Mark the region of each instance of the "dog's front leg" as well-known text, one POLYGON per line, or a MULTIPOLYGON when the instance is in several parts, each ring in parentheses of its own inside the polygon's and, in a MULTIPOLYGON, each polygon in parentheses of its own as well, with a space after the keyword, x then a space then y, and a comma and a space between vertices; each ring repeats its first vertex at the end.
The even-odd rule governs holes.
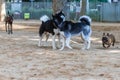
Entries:
POLYGON ((8 31, 7 24, 7 22, 5 22, 5 26, 6 32, 8 31))
POLYGON ((42 40, 42 36, 40 36, 38 46, 39 48, 42 44, 41 45, 42 40))
POLYGON ((65 46, 65 39, 63 35, 60 35, 60 39, 62 42, 62 47, 58 50, 63 50, 65 46))
POLYGON ((55 40, 56 35, 53 35, 52 38, 52 46, 54 50, 56 49, 55 40))
POLYGON ((10 33, 13 34, 13 30, 12 23, 10 25, 10 30, 11 28, 10 33))

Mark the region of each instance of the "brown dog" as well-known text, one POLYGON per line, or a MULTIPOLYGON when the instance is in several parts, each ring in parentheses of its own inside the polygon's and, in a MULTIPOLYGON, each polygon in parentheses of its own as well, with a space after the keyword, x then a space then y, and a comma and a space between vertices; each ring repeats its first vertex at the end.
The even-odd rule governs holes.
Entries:
POLYGON ((106 33, 108 34, 103 33, 102 40, 102 44, 104 48, 108 48, 112 45, 113 47, 115 43, 115 36, 112 34, 106 33))

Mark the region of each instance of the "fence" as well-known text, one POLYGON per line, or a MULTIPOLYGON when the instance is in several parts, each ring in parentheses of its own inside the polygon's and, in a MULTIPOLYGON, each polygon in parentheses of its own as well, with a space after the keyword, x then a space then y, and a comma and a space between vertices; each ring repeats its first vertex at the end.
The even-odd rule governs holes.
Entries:
POLYGON ((101 20, 104 21, 116 22, 120 22, 120 2, 118 3, 111 3, 113 4, 106 3, 102 4, 100 11, 101 13, 101 20))
POLYGON ((30 19, 39 19, 41 15, 44 15, 45 14, 49 16, 52 14, 52 5, 51 7, 52 3, 37 2, 31 3, 30 2, 16 3, 8 2, 10 3, 6 3, 6 11, 9 11, 14 14, 14 18, 17 19, 24 19, 24 14, 26 13, 30 13, 30 19))
MULTIPOLYGON (((7 2, 6 5, 6 11, 9 11, 7 10, 12 11, 10 12, 14 14, 14 18, 17 19, 24 19, 24 14, 26 13, 30 13, 30 19, 39 19, 40 17, 41 16, 45 14, 49 16, 50 18, 52 14, 52 2, 32 2, 34 3, 27 2, 17 3, 7 2)), ((87 12, 87 15, 91 16, 92 20, 95 21, 105 21, 120 22, 120 2, 116 3, 104 3, 96 1, 97 2, 90 2, 89 5, 89 9, 88 11, 90 12, 87 12)), ((79 4, 76 2, 70 2, 67 4, 66 5, 70 6, 66 9, 68 9, 67 17, 68 15, 70 20, 75 20, 76 14, 76 9, 75 11, 76 7, 73 5, 79 4)))
POLYGON ((95 1, 97 2, 92 3, 94 2, 90 3, 90 7, 88 15, 90 15, 94 21, 110 22, 120 22, 120 2, 107 3, 101 2, 95 1))

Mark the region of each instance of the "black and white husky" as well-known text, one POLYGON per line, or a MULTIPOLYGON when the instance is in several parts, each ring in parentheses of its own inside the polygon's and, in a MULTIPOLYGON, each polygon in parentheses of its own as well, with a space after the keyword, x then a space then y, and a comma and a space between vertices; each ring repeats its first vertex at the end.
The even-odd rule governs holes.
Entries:
MULTIPOLYGON (((43 22, 42 23, 39 29, 39 39, 40 37, 38 45, 40 47, 42 43, 42 39, 44 34, 45 34, 47 39, 46 38, 46 42, 50 34, 52 35, 52 45, 53 49, 56 49, 55 40, 56 35, 59 35, 60 30, 59 29, 55 23, 54 20, 49 18, 49 17, 45 15, 43 16, 39 19, 43 22)), ((65 14, 62 13, 62 11, 58 13, 55 14, 61 16, 65 14)), ((62 18, 61 21, 63 20, 62 18)))
POLYGON ((80 17, 78 22, 75 23, 71 21, 65 21, 61 23, 59 23, 59 20, 61 17, 57 15, 56 15, 52 17, 54 18, 53 19, 58 26, 60 30, 62 35, 66 38, 64 39, 63 37, 63 44, 61 45, 63 45, 61 49, 62 51, 64 49, 65 45, 69 48, 72 49, 72 47, 70 45, 70 41, 72 36, 78 35, 82 35, 81 36, 84 41, 84 47, 81 49, 89 49, 90 47, 90 42, 91 44, 90 37, 92 33, 91 24, 91 18, 90 17, 85 15, 80 17))

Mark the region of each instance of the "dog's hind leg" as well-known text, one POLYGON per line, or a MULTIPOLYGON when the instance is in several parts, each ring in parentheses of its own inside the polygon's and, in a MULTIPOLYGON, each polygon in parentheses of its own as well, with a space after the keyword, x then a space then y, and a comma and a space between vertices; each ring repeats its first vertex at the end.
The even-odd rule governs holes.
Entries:
POLYGON ((87 42, 88 41, 84 40, 84 45, 82 49, 83 50, 87 49, 86 48, 87 42))
POLYGON ((112 46, 114 46, 116 39, 115 41, 115 37, 113 37, 113 41, 112 46))
POLYGON ((13 34, 12 25, 12 23, 10 23, 10 34, 13 34))
POLYGON ((84 45, 82 49, 82 50, 89 49, 90 48, 91 40, 90 42, 90 37, 89 36, 85 36, 82 32, 82 35, 81 36, 84 41, 84 45))
POLYGON ((56 49, 55 40, 56 35, 53 35, 52 38, 52 46, 54 50, 56 49))
POLYGON ((11 28, 11 34, 13 34, 13 28, 12 23, 10 24, 11 28))
POLYGON ((5 22, 5 27, 6 33, 8 29, 7 28, 7 22, 5 22))
POLYGON ((62 39, 63 41, 62 36, 59 32, 59 34, 56 34, 58 40, 57 41, 57 46, 56 47, 60 49, 62 46, 63 42, 62 39), (61 43, 62 43, 62 44, 61 45, 61 43))
POLYGON ((87 44, 86 49, 89 49, 90 47, 91 42, 90 39, 87 39, 87 44))
POLYGON ((66 45, 69 49, 73 49, 72 48, 70 45, 70 41, 71 37, 67 37, 69 38, 66 38, 66 45))
POLYGON ((10 25, 9 22, 7 28, 8 26, 8 34, 10 34, 10 25))
POLYGON ((49 33, 46 33, 46 42, 47 42, 50 35, 49 33))
POLYGON ((85 38, 84 41, 84 47, 81 49, 83 50, 87 49, 87 51, 90 47, 91 42, 89 38, 85 38))

